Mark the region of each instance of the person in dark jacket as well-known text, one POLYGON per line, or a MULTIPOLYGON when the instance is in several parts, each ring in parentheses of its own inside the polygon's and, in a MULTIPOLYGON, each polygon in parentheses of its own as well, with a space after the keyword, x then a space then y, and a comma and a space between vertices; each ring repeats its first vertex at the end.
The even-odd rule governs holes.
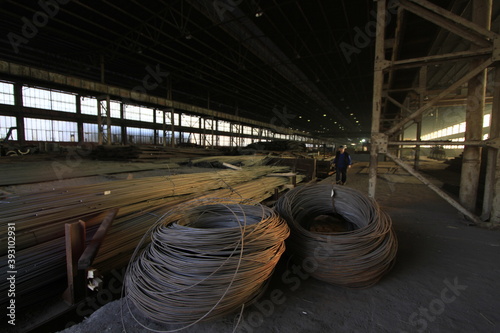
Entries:
POLYGON ((351 158, 349 154, 346 150, 344 146, 341 145, 337 151, 334 159, 333 164, 336 170, 336 183, 342 185, 346 184, 347 176, 347 170, 351 167, 352 163, 351 158))

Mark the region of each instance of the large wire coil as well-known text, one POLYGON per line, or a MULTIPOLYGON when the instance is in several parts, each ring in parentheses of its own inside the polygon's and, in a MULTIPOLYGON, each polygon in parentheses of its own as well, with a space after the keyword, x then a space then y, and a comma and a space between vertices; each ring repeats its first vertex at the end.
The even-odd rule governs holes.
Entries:
POLYGON ((190 326, 200 321, 214 318, 233 312, 257 299, 264 290, 265 286, 285 248, 285 240, 289 235, 289 229, 285 221, 270 208, 257 204, 252 205, 214 200, 198 200, 185 205, 180 205, 161 218, 150 232, 151 242, 139 253, 139 246, 129 265, 125 279, 126 302, 130 307, 129 300, 146 317, 159 323, 190 326))
POLYGON ((337 285, 354 288, 368 287, 378 282, 382 276, 390 270, 394 264, 397 250, 397 240, 390 217, 380 209, 377 203, 357 190, 348 187, 324 183, 318 183, 295 188, 279 199, 274 208, 287 222, 292 233, 287 241, 287 249, 291 252, 296 263, 305 267, 312 276, 320 280, 337 285), (341 231, 314 231, 309 227, 321 216, 337 216, 345 222, 346 229, 341 231))

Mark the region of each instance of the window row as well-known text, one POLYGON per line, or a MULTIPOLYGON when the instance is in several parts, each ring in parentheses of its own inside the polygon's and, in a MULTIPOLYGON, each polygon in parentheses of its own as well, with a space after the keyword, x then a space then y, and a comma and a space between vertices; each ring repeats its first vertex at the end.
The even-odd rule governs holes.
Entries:
MULTIPOLYGON (((465 133, 466 129, 466 123, 464 122, 460 122, 462 123, 457 124, 438 130, 422 136, 422 140, 432 140, 442 138, 449 136, 458 134, 465 133)), ((486 128, 490 126, 490 114, 486 114, 483 118, 483 128, 486 128)))
MULTIPOLYGON (((229 132, 234 134, 251 135, 256 137, 307 141, 309 138, 296 135, 292 136, 284 134, 275 133, 268 129, 261 129, 222 120, 205 119, 199 116, 190 115, 182 113, 173 113, 166 111, 140 106, 127 104, 116 101, 110 101, 109 106, 111 118, 125 119, 152 123, 156 122, 161 124, 179 126, 212 131, 229 132)), ((77 109, 77 95, 72 93, 42 88, 23 86, 22 91, 22 102, 23 106, 42 109, 66 112, 76 113, 77 109)), ((98 101, 97 98, 91 97, 79 96, 80 110, 82 114, 97 116, 98 112, 102 114, 106 114, 108 105, 106 100, 98 101)), ((7 82, 0 82, 0 104, 14 105, 14 84, 7 82)), ((45 127, 46 122, 41 121, 44 125, 40 126, 45 127)), ((39 130, 31 129, 36 132, 39 130)))
MULTIPOLYGON (((28 141, 73 142, 78 141, 78 130, 76 122, 42 119, 24 118, 25 138, 28 141)), ((257 137, 253 138, 240 137, 199 133, 180 132, 176 131, 174 137, 176 143, 190 143, 202 146, 238 146, 242 147, 250 144, 258 140, 257 137)), ((126 127, 127 142, 130 144, 154 144, 155 130, 151 129, 131 127, 126 127)), ((98 142, 98 124, 83 123, 83 137, 85 142, 98 142)), ((8 116, 0 116, 0 137, 4 138, 11 127, 16 127, 16 118, 8 116)), ((111 126, 111 142, 116 143, 122 142, 122 130, 120 126, 111 126)), ((171 131, 167 130, 164 137, 162 130, 156 130, 157 143, 162 145, 164 140, 171 143, 171 131)), ((18 140, 17 130, 13 130, 11 134, 10 140, 18 140)), ((105 129, 105 135, 108 133, 105 129)))

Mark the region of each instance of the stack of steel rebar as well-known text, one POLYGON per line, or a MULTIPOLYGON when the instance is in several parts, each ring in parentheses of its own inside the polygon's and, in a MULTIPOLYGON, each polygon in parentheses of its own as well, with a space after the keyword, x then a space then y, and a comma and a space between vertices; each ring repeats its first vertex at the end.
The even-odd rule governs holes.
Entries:
MULTIPOLYGON (((17 284, 19 301, 22 297, 26 303, 35 300, 34 293, 39 292, 44 295, 59 292, 45 287, 56 281, 64 281, 66 274, 66 265, 64 235, 64 224, 81 220, 87 221, 98 214, 112 208, 121 208, 104 240, 93 265, 104 272, 124 266, 144 233, 158 218, 174 205, 203 196, 240 198, 261 201, 273 194, 275 189, 290 182, 287 178, 271 178, 261 179, 264 175, 287 170, 281 167, 266 167, 262 166, 238 170, 223 170, 211 172, 113 181, 9 198, 1 202, 2 214, 0 221, 0 243, 6 243, 7 239, 6 231, 8 223, 14 223, 16 228, 16 251, 18 278, 17 284)), ((5 296, 8 288, 5 269, 0 274, 0 294, 5 296)), ((1 246, 0 260, 6 261, 6 246, 1 246)), ((87 236, 90 238, 94 229, 89 228, 87 236)))

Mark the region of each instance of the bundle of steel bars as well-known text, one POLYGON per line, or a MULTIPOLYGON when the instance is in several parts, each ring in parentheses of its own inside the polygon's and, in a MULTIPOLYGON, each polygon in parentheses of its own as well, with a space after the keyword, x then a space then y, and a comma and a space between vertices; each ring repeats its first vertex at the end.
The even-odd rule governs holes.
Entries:
MULTIPOLYGON (((65 279, 66 267, 64 233, 64 224, 80 220, 87 221, 98 214, 112 208, 121 208, 103 242, 93 265, 104 273, 126 265, 134 249, 146 230, 162 215, 174 205, 203 196, 240 198, 261 201, 273 194, 275 189, 281 187, 289 182, 288 178, 262 177, 268 174, 288 170, 282 167, 253 167, 240 170, 224 170, 201 173, 114 181, 22 196, 4 200, 0 205, 2 212, 0 220, 0 243, 4 244, 7 240, 6 232, 8 223, 16 223, 16 249, 19 297, 28 296, 24 300, 28 302, 34 299, 30 292, 43 290, 50 283, 65 279)), ((6 269, 0 272, 0 295, 4 296, 8 287, 5 275, 6 269)), ((6 261, 6 246, 0 246, 3 255, 0 259, 6 261)), ((90 237, 93 228, 86 231, 90 237)), ((44 290, 44 294, 50 294, 50 290, 44 290)))

